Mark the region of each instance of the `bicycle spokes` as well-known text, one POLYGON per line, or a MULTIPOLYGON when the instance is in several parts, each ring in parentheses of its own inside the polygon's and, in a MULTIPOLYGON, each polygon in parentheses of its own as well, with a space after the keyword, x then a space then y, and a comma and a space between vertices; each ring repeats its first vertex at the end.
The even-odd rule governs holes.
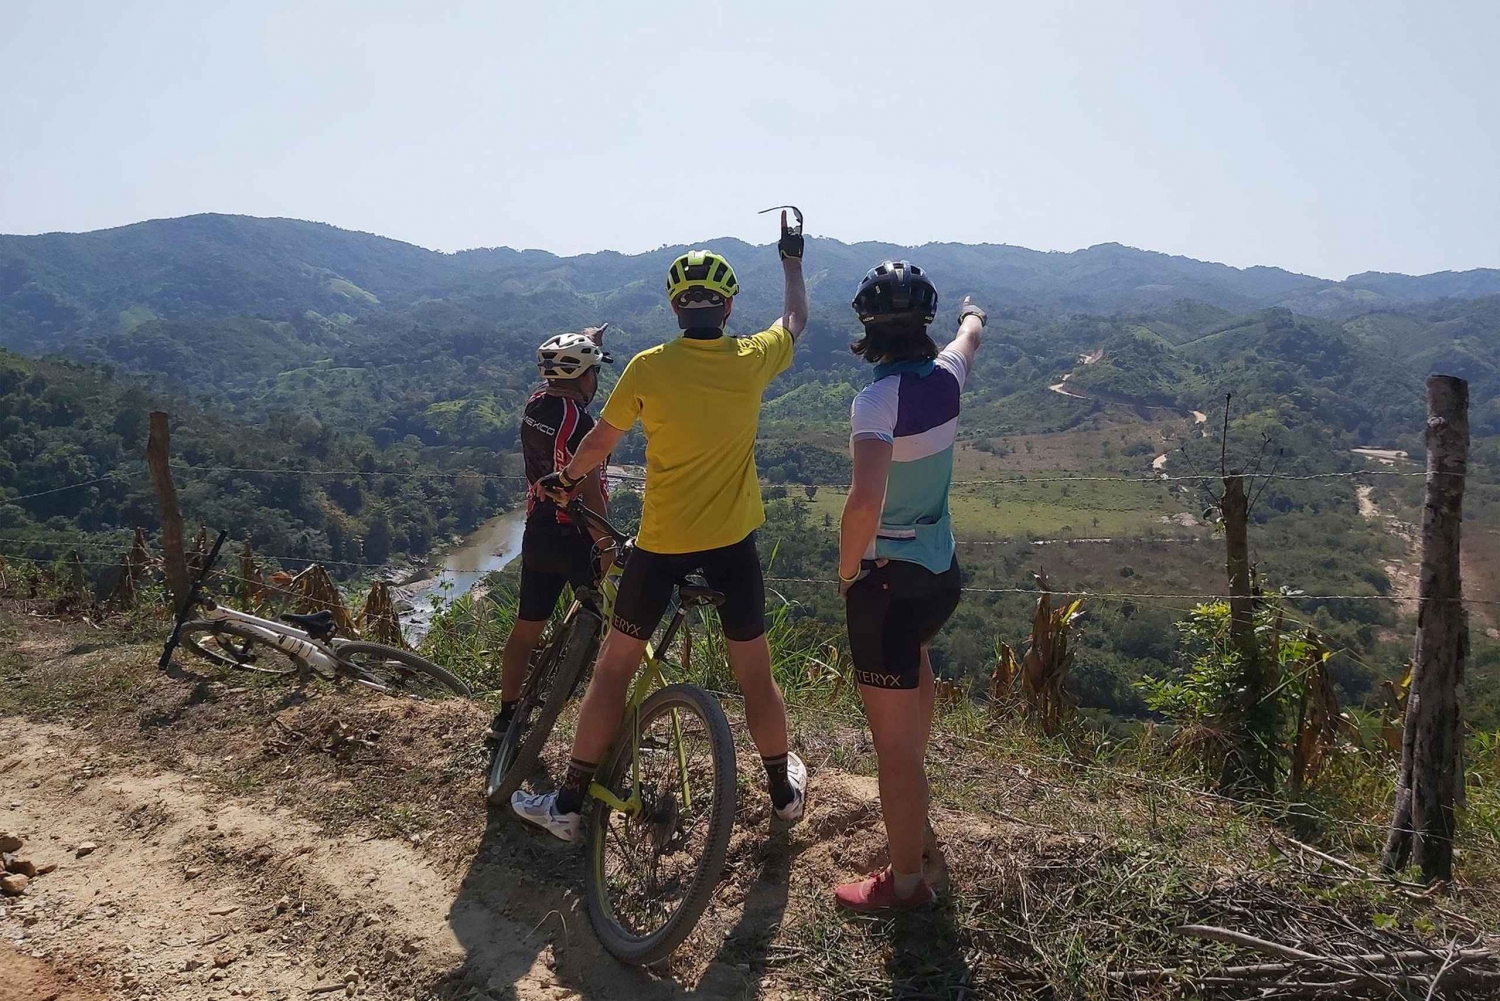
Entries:
POLYGON ((674 913, 690 886, 707 847, 715 786, 716 766, 712 738, 704 721, 692 712, 666 706, 661 712, 640 720, 636 755, 616 766, 609 788, 617 802, 640 802, 633 815, 611 809, 606 821, 601 861, 615 920, 635 935, 650 935, 674 913))

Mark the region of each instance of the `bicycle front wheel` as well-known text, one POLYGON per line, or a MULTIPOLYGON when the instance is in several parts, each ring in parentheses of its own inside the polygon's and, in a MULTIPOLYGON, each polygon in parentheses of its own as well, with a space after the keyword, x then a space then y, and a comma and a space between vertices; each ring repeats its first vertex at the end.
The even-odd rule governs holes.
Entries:
POLYGON ((179 645, 199 657, 216 664, 240 670, 277 676, 287 676, 297 673, 299 665, 293 655, 268 642, 258 632, 231 622, 214 620, 193 620, 184 623, 179 635, 179 645))
POLYGON ((530 673, 510 725, 492 752, 487 782, 487 801, 494 806, 505 805, 510 797, 534 771, 551 733, 582 672, 592 662, 603 623, 591 612, 581 608, 566 626, 566 632, 543 650, 530 673))
POLYGON ((343 663, 339 673, 360 683, 392 695, 411 695, 423 697, 436 697, 453 694, 469 697, 470 689, 464 682, 443 668, 412 652, 368 641, 350 641, 335 645, 335 652, 343 663))
POLYGON ((643 966, 662 961, 689 936, 713 896, 727 856, 735 811, 736 767, 733 737, 721 706, 705 692, 691 685, 675 684, 653 693, 639 709, 638 732, 627 717, 609 762, 599 771, 599 781, 624 802, 638 789, 642 808, 635 816, 615 810, 602 800, 595 800, 590 811, 586 880, 590 921, 604 948, 623 962, 643 966))

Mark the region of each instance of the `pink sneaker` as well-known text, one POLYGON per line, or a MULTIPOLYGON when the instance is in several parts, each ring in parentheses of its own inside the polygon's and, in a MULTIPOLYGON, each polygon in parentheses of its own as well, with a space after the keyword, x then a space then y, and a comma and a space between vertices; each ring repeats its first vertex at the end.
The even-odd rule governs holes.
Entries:
POLYGON ((869 912, 892 908, 909 910, 923 908, 936 902, 936 895, 924 878, 910 897, 901 899, 896 895, 894 876, 888 868, 863 880, 844 884, 835 888, 834 895, 839 906, 859 912, 869 912))

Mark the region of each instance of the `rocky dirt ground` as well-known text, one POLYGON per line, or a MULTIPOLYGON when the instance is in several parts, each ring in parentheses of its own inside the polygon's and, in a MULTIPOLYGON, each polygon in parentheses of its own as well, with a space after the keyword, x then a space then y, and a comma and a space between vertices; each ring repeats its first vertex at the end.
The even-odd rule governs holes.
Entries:
MULTIPOLYGON (((741 797, 725 878, 697 932, 662 969, 621 967, 596 944, 576 891, 583 885, 581 854, 482 806, 482 706, 461 700, 424 703, 319 687, 303 691, 245 676, 155 671, 156 628, 139 639, 85 622, 60 622, 0 606, 0 829, 14 865, 37 873, 0 900, 0 1000, 369 998, 373 1001, 520 1001, 785 998, 1179 997, 1169 981, 1124 985, 1109 970, 1222 964, 1231 957, 1168 934, 1185 919, 1234 925, 1273 938, 1361 934, 1358 941, 1483 941, 1486 921, 1399 888, 1383 889, 1280 842, 1277 833, 1228 805, 1167 783, 1144 789, 1131 777, 988 744, 992 731, 937 734, 931 758, 938 799, 930 874, 948 903, 933 912, 881 920, 841 916, 829 902, 830 885, 885 863, 867 733, 825 706, 797 717, 797 746, 813 772, 812 812, 801 826, 772 829, 753 749, 741 747, 741 797)), ((1494 903, 1478 886, 1466 900, 1494 903)), ((1356 829, 1358 851, 1375 846, 1356 829)))
POLYGON ((727 878, 712 912, 670 970, 638 971, 617 965, 594 941, 574 888, 582 885, 578 853, 520 829, 512 819, 482 807, 476 738, 484 722, 478 707, 458 703, 422 705, 348 693, 301 694, 198 677, 139 677, 144 650, 78 641, 79 629, 37 619, 22 623, 4 670, 58 703, 53 719, 0 716, 0 829, 42 873, 18 885, 0 909, 0 999, 125 997, 193 999, 336 997, 506 999, 735 997, 779 995, 764 951, 796 894, 824 892, 830 879, 876 866, 881 851, 873 780, 830 773, 818 786, 819 808, 810 824, 768 837, 768 817, 757 796, 741 810, 727 878), (114 699, 91 693, 139 681, 129 713, 114 699))

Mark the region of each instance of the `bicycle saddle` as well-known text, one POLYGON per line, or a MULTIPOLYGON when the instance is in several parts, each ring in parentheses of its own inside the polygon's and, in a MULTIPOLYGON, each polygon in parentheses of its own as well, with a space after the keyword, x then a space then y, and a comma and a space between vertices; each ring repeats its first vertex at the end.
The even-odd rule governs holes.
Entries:
POLYGON ((301 614, 285 613, 279 616, 281 620, 300 627, 312 635, 331 633, 334 627, 332 611, 322 610, 311 614, 301 614))
POLYGON ((724 594, 710 588, 685 581, 679 584, 678 590, 681 603, 688 605, 698 604, 719 607, 725 600, 724 594))

